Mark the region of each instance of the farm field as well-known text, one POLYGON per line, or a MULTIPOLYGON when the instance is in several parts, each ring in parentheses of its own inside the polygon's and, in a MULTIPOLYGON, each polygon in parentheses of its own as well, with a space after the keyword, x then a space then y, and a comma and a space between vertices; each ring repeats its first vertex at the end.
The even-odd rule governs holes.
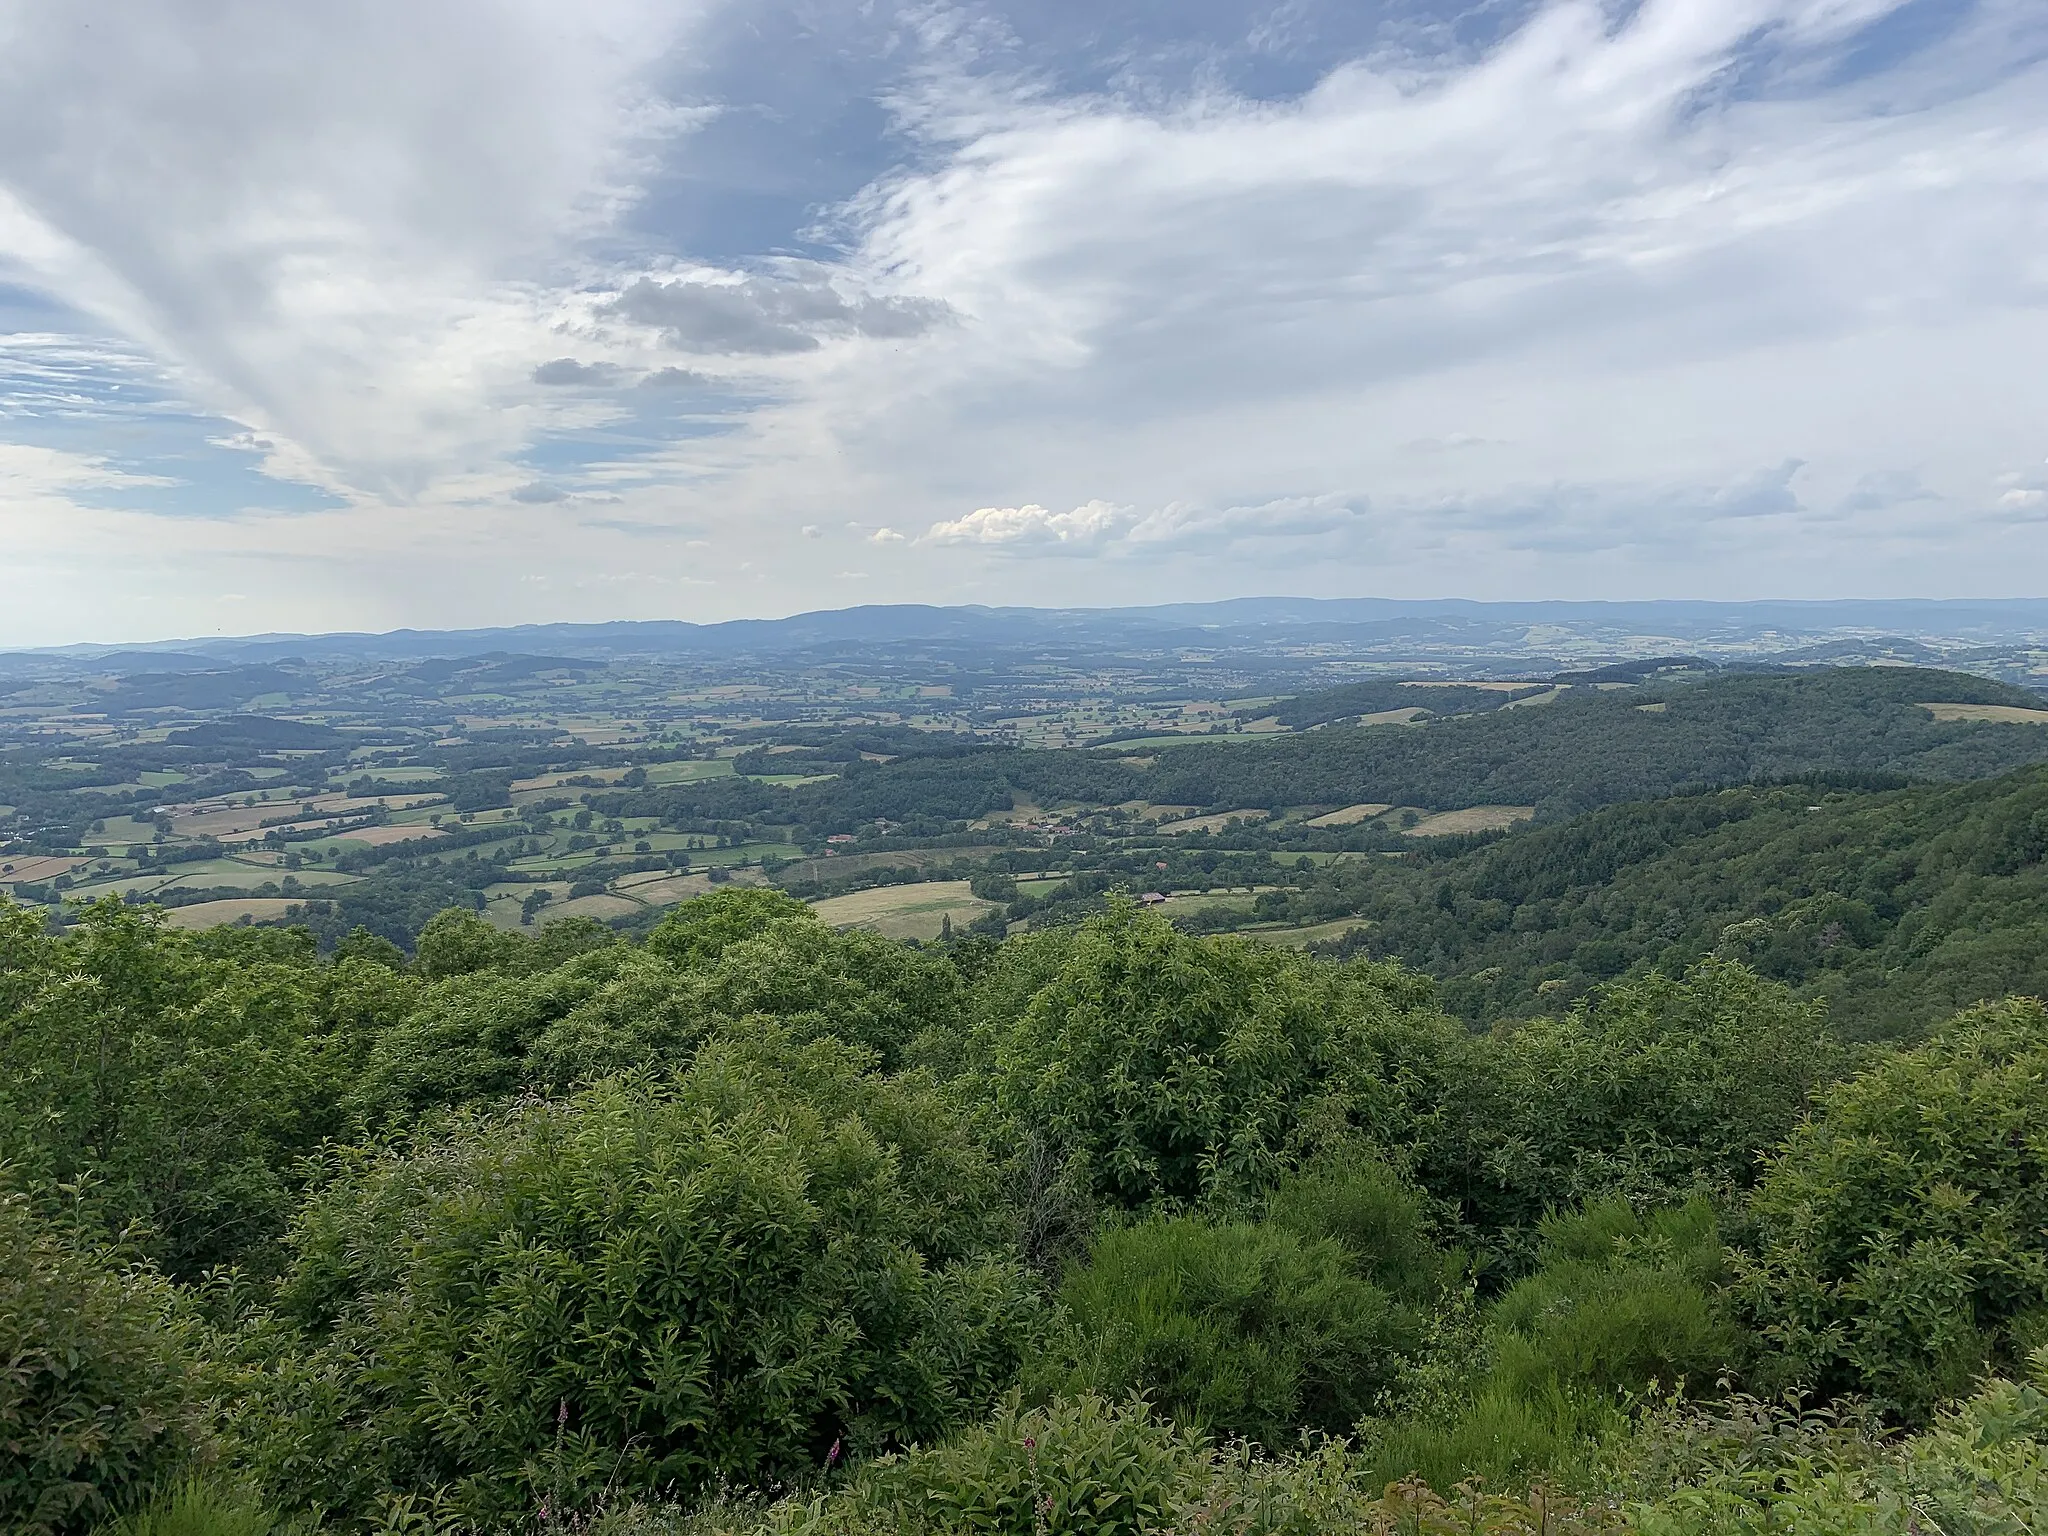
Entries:
POLYGON ((1387 803, 1363 803, 1346 807, 1308 819, 1303 825, 1311 827, 1338 827, 1354 825, 1377 817, 1396 808, 1387 803))
POLYGON ((955 929, 962 929, 995 906, 972 895, 968 881, 946 881, 879 888, 813 902, 811 908, 821 919, 835 926, 867 928, 888 938, 930 940, 938 937, 948 917, 955 929))
POLYGON ((1406 835, 1413 837, 1426 837, 1460 833, 1504 830, 1534 817, 1536 808, 1529 806, 1478 806, 1423 816, 1414 826, 1405 829, 1406 835))
POLYGON ((298 898, 250 898, 211 901, 169 909, 165 920, 168 927, 181 930, 196 930, 232 924, 247 919, 253 922, 269 921, 285 917, 289 909, 300 904, 298 898))
POLYGON ((1979 722, 2048 725, 2048 710, 2005 705, 1954 703, 1934 703, 1923 706, 1935 720, 1945 722, 1979 722))

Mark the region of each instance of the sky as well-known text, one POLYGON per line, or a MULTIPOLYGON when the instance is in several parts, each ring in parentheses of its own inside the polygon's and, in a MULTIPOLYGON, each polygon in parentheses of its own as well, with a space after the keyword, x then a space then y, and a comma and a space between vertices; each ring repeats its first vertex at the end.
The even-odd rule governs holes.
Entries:
POLYGON ((2048 594, 2048 7, 2039 0, 737 0, 137 0, 120 7, 0 0, 0 645, 601 619, 722 619, 882 602, 1123 605, 1262 594, 1520 599, 2027 596, 2048 594))

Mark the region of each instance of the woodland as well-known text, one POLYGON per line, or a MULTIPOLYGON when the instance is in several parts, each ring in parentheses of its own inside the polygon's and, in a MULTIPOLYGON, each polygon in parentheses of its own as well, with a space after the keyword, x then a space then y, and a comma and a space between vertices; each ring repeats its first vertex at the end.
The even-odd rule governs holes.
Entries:
POLYGON ((0 1525, 17 1532, 675 1532, 2026 1531, 2048 1500, 2048 1010, 2024 997, 1981 1003, 1896 1040, 1857 1040, 1828 1007, 1730 952, 1610 985, 1561 1012, 1476 1031, 1444 1009, 1428 976, 1379 959, 1318 959, 1235 936, 1192 936, 1126 899, 1062 928, 917 946, 832 928, 780 891, 730 888, 681 904, 641 940, 574 918, 511 933, 454 909, 428 923, 412 955, 365 931, 323 955, 303 928, 165 929, 159 911, 102 900, 60 934, 33 909, 0 906, 0 1445, 0 1525))
POLYGON ((759 724, 713 737, 598 746, 539 728, 469 726, 459 738, 241 714, 8 753, 9 870, 67 869, 0 893, 0 1530, 32 1536, 841 1536, 1438 1533, 2025 1532, 2048 1524, 2048 748, 2035 693, 1963 674, 1895 669, 1668 679, 1655 666, 1504 689, 1378 682, 1241 707, 1283 727, 1273 738, 1046 752, 893 724, 759 724), (951 880, 981 916, 910 940, 820 917, 845 892, 951 880), (273 920, 182 926, 179 885, 246 870, 326 881, 273 920), (703 865, 699 893, 603 919, 573 910, 609 880, 677 879, 703 865), (1493 805, 1527 820, 1432 837, 1422 818, 1493 805), (125 856, 85 848, 96 826, 137 829, 125 856), (540 893, 566 868, 566 917, 540 893))

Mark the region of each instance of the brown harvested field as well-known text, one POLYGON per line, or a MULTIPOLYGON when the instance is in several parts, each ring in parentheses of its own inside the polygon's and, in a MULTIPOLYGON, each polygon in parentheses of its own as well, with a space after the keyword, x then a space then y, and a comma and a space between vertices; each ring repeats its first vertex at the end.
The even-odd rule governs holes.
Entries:
POLYGON ((2048 724, 2048 709, 2033 709, 2015 706, 1953 703, 1931 703, 1922 705, 1937 721, 2036 724, 2048 724))
POLYGON ((176 929, 201 929, 235 922, 246 916, 255 921, 267 921, 285 916, 287 908, 302 904, 303 898, 244 898, 212 901, 168 909, 167 926, 176 929))
POLYGON ((995 905, 972 896, 968 881, 944 881, 878 888, 810 903, 814 912, 823 920, 835 926, 867 928, 885 937, 928 939, 939 936, 944 918, 950 917, 955 928, 963 927, 995 905))
POLYGON ((1205 830, 1221 830, 1229 821, 1254 822, 1266 820, 1271 813, 1262 809, 1247 809, 1196 817, 1160 825, 1156 831, 1170 835, 1178 835, 1205 830))
POLYGON ((1439 813, 1425 817, 1412 828, 1405 829, 1405 836, 1432 836, 1502 829, 1533 818, 1536 809, 1530 806, 1479 806, 1439 813))
POLYGON ((1381 815, 1394 808, 1389 804, 1381 803, 1362 803, 1326 813, 1308 820, 1303 824, 1310 827, 1336 827, 1354 825, 1381 815))
POLYGON ((10 858, 0 858, 0 883, 49 881, 87 862, 83 857, 25 856, 10 858))

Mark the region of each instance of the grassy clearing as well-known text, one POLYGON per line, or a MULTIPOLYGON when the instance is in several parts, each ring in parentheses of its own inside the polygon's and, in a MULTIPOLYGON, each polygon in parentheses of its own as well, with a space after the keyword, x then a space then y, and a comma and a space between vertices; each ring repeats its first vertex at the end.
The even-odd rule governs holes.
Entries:
POLYGON ((378 826, 350 831, 341 841, 368 846, 382 846, 390 844, 431 839, 446 835, 443 828, 415 823, 378 826))
POLYGON ((10 882, 32 882, 45 881, 68 872, 87 862, 84 858, 65 857, 18 856, 0 861, 0 878, 10 882))
POLYGON ((838 878, 876 868, 928 868, 936 864, 949 864, 960 860, 981 861, 1004 851, 999 845, 951 848, 924 848, 876 853, 840 855, 799 860, 782 870, 779 878, 786 883, 838 878))
POLYGON ((1310 827, 1334 827, 1354 825, 1381 815, 1393 809, 1390 803, 1362 803, 1313 817, 1303 824, 1310 827))
POLYGON ((1413 827, 1404 830, 1408 836, 1422 837, 1503 829, 1533 818, 1536 810, 1531 806, 1479 806, 1427 815, 1413 827))
POLYGON ((1340 938, 1349 931, 1371 926, 1366 920, 1358 917, 1348 917, 1319 924, 1291 928, 1251 929, 1246 931, 1248 936, 1264 942, 1290 948, 1301 948, 1313 943, 1324 942, 1340 938))
POLYGON ((817 916, 837 927, 864 927, 890 938, 936 939, 949 916, 955 928, 963 927, 994 906, 971 895, 968 881, 947 881, 878 888, 810 903, 817 916))
POLYGON ((1922 705, 1939 722, 1972 722, 2034 724, 2048 724, 2048 709, 2034 709, 2015 706, 1955 703, 1934 703, 1922 705))
POLYGON ((166 924, 173 929, 196 930, 237 922, 245 917, 252 921, 268 921, 285 916, 287 908, 301 904, 300 898, 233 898, 168 909, 166 924))
POLYGON ((1175 836, 1202 831, 1221 831, 1229 822, 1236 821, 1247 824, 1267 820, 1270 812, 1260 809, 1248 809, 1195 817, 1158 826, 1156 830, 1162 834, 1175 836))

